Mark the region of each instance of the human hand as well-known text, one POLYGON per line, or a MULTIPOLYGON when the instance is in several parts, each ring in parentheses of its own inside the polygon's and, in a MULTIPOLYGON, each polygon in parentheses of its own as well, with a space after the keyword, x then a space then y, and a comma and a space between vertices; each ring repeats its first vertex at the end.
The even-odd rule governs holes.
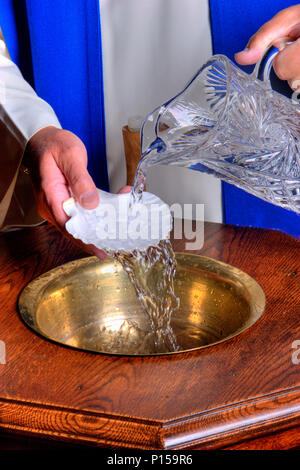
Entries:
POLYGON ((274 59, 273 64, 274 70, 278 77, 283 80, 287 80, 290 86, 294 91, 298 91, 300 87, 300 4, 299 4, 283 10, 278 13, 269 21, 262 26, 250 39, 245 50, 234 55, 238 63, 242 65, 247 65, 256 63, 260 58, 267 47, 271 45, 278 47, 280 51, 274 59), (294 41, 292 44, 286 45, 286 41, 294 41), (278 38, 284 38, 284 41, 279 42, 278 38))
POLYGON ((118 191, 118 194, 122 194, 130 192, 132 188, 132 186, 129 186, 127 185, 123 187, 118 191))
MULTIPOLYGON (((45 219, 52 223, 66 236, 70 238, 70 236, 65 229, 65 224, 68 218, 63 209, 62 205, 65 200, 72 196, 86 209, 93 209, 99 204, 99 196, 95 185, 87 170, 87 153, 84 145, 78 137, 69 131, 59 129, 55 127, 50 126, 37 132, 29 141, 26 148, 24 158, 25 162, 30 168, 33 178, 35 193, 39 214, 45 219)), ((103 251, 98 249, 92 245, 85 245, 79 241, 71 238, 85 250, 103 259, 106 255, 103 251)))

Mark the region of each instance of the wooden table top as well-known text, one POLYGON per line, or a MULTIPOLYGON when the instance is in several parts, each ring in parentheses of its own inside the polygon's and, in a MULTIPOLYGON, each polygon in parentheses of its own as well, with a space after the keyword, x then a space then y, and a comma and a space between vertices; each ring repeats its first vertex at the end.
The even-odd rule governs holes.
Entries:
MULTIPOLYGON (((32 332, 20 319, 17 309, 18 296, 25 285, 38 275, 67 262, 87 255, 48 225, 0 235, 0 340, 6 344, 6 364, 0 364, 0 431, 110 447, 128 447, 148 449, 201 448, 240 448, 253 442, 254 448, 259 448, 259 442, 278 442, 278 446, 294 447, 300 444, 300 433, 297 428, 300 424, 300 365, 292 362, 293 343, 300 340, 300 271, 299 240, 279 232, 207 223, 205 227, 205 245, 198 253, 226 262, 243 270, 258 281, 265 291, 267 303, 265 312, 258 322, 248 330, 223 343, 198 351, 167 356, 137 357, 122 357, 84 352, 50 342, 32 332), (277 438, 270 441, 270 433, 276 433, 277 438)), ((176 251, 183 251, 184 241, 176 240, 173 244, 176 251)))

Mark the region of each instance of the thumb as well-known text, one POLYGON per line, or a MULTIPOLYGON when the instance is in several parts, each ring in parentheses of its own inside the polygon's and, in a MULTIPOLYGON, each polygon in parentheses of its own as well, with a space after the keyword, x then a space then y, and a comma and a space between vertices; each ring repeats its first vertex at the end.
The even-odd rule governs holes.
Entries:
POLYGON ((247 65, 256 63, 260 58, 266 48, 273 44, 281 50, 285 47, 285 41, 290 40, 293 35, 293 31, 299 22, 300 10, 300 6, 296 4, 296 6, 288 8, 279 12, 269 21, 262 26, 250 39, 245 50, 235 54, 235 58, 238 63, 242 65, 247 65), (283 42, 278 40, 283 38, 283 42))
POLYGON ((65 154, 61 156, 59 165, 63 172, 73 195, 83 208, 88 209, 94 209, 99 203, 99 196, 98 191, 91 177, 88 172, 84 162, 86 160, 78 151, 73 149, 71 155, 66 156, 65 154))

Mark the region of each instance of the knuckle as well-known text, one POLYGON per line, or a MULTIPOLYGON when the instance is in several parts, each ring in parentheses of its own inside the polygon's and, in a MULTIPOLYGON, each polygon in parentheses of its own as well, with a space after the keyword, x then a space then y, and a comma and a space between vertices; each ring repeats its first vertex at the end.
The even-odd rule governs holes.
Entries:
POLYGON ((91 180, 87 172, 83 171, 82 173, 77 172, 68 176, 69 183, 71 187, 75 192, 75 194, 79 195, 77 194, 87 191, 91 186, 91 180))
POLYGON ((71 165, 73 161, 82 160, 82 150, 75 144, 71 145, 67 145, 69 146, 63 148, 60 154, 60 157, 64 159, 70 163, 71 165))
POLYGON ((80 174, 70 171, 69 176, 69 181, 72 186, 76 186, 82 182, 83 178, 84 177, 80 174))
POLYGON ((299 6, 297 5, 295 6, 286 8, 280 11, 277 15, 280 17, 284 17, 284 18, 287 22, 288 23, 292 23, 295 19, 295 18, 299 17, 299 6))
POLYGON ((68 179, 71 184, 77 184, 82 181, 82 180, 85 176, 85 172, 86 172, 85 168, 77 162, 73 160, 69 162, 68 170, 67 171, 68 179))
POLYGON ((79 166, 83 168, 87 166, 87 157, 85 151, 84 153, 81 147, 75 144, 67 147, 60 153, 60 161, 62 166, 71 172, 73 172, 75 168, 79 166))

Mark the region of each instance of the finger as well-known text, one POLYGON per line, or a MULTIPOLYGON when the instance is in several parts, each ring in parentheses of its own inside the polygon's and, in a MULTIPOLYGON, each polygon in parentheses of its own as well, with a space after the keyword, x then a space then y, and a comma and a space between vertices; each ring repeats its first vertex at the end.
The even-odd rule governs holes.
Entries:
POLYGON ((297 5, 281 11, 272 18, 271 20, 264 24, 250 40, 245 50, 235 54, 235 59, 239 64, 244 65, 253 64, 257 62, 266 48, 275 43, 278 39, 283 37, 294 38, 295 36, 295 31, 299 29, 300 15, 300 5, 297 5))
POLYGON ((66 236, 69 238, 74 238, 69 235, 65 229, 65 219, 69 219, 68 218, 65 213, 63 215, 64 219, 62 220, 57 220, 60 218, 56 215, 53 214, 55 214, 55 210, 53 211, 48 202, 46 196, 43 192, 39 192, 41 193, 36 194, 37 205, 38 207, 38 211, 41 217, 53 225, 61 232, 66 236))
MULTIPOLYGON (((85 244, 79 239, 75 239, 65 228, 65 223, 62 224, 58 222, 58 216, 53 214, 53 208, 49 206, 44 195, 44 200, 40 201, 41 207, 39 211, 43 218, 49 222, 57 228, 64 236, 70 240, 82 250, 90 255, 97 256, 100 260, 104 260, 107 256, 106 252, 102 250, 98 249, 98 248, 91 244, 85 244)), ((66 221, 68 218, 65 213, 66 221)))
MULTIPOLYGON (((52 155, 45 153, 40 157, 39 164, 39 168, 40 178, 39 183, 36 188, 37 190, 37 197, 39 201, 39 208, 40 212, 50 210, 51 222, 55 221, 55 225, 62 229, 63 229, 68 218, 63 209, 62 205, 64 201, 70 197, 70 193, 68 189, 67 181, 61 171, 58 167, 52 155)), ((46 217, 48 221, 50 217, 46 217)))
POLYGON ((293 91, 298 91, 299 93, 300 89, 300 74, 298 78, 296 76, 294 79, 290 80, 288 80, 288 83, 290 87, 293 91))
POLYGON ((49 222, 53 225, 55 225, 55 221, 50 209, 48 205, 44 194, 37 194, 36 192, 36 197, 38 212, 41 217, 48 222, 49 222))
POLYGON ((70 197, 70 194, 67 187, 65 183, 54 183, 50 185, 49 184, 46 196, 47 203, 52 216, 56 222, 56 224, 60 229, 64 229, 66 223, 68 219, 67 215, 63 209, 63 202, 70 197))
POLYGON ((87 209, 92 209, 98 206, 99 201, 99 197, 97 189, 92 179, 87 170, 85 163, 86 155, 83 155, 82 150, 73 149, 68 155, 64 154, 60 154, 57 162, 68 182, 71 190, 77 201, 79 202, 81 206, 87 209))
POLYGON ((98 248, 91 244, 87 245, 84 245, 84 249, 91 254, 98 257, 100 260, 104 260, 107 256, 106 252, 102 250, 98 249, 98 248))
POLYGON ((118 194, 130 193, 129 192, 131 191, 132 187, 130 186, 125 186, 121 188, 118 192, 118 194))
POLYGON ((249 49, 248 47, 243 51, 239 52, 234 55, 235 61, 241 65, 248 65, 255 64, 260 58, 262 54, 262 50, 260 49, 253 48, 249 49))
POLYGON ((274 71, 280 79, 284 80, 288 80, 292 83, 297 80, 300 76, 300 62, 299 58, 300 50, 300 39, 289 45, 276 56, 273 62, 274 71))

